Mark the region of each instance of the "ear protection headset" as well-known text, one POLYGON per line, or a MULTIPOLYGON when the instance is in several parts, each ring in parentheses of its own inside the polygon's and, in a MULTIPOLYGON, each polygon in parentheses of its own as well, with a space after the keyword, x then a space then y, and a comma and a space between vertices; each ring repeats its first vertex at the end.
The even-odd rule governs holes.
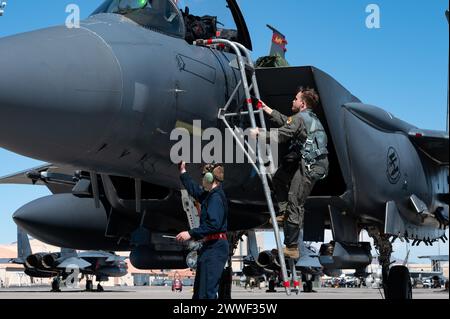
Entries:
POLYGON ((207 183, 211 184, 215 181, 213 180, 221 181, 214 175, 214 171, 217 167, 221 167, 221 165, 219 164, 215 164, 213 165, 209 164, 204 167, 204 178, 207 183))
POLYGON ((204 176, 204 180, 205 179, 207 183, 212 184, 214 181, 214 176, 211 172, 207 172, 204 176))

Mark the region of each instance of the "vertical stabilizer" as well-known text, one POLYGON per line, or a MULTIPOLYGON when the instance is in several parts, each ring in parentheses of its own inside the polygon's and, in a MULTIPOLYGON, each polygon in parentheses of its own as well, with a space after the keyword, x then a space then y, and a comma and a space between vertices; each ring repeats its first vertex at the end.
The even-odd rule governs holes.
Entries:
POLYGON ((285 54, 287 50, 286 47, 288 43, 285 36, 283 34, 273 27, 269 25, 266 26, 273 32, 272 39, 272 43, 270 52, 270 56, 279 56, 283 58, 284 59, 285 58, 285 54))
POLYGON ((28 256, 32 255, 32 252, 29 239, 27 234, 24 230, 19 227, 17 227, 17 247, 18 259, 25 261, 28 256))

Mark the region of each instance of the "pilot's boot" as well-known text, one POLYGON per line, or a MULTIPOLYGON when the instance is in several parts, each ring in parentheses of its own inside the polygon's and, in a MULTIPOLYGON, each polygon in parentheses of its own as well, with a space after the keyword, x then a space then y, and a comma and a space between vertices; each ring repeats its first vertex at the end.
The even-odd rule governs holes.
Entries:
POLYGON ((291 245, 293 246, 289 246, 285 247, 283 251, 284 253, 285 258, 298 259, 300 258, 299 250, 298 249, 298 245, 291 245))
POLYGON ((285 250, 284 248, 284 253, 286 257, 286 258, 290 258, 297 259, 300 257, 298 246, 298 240, 300 232, 300 228, 299 225, 291 223, 287 221, 286 221, 283 226, 284 234, 285 238, 284 243, 286 246, 285 250))

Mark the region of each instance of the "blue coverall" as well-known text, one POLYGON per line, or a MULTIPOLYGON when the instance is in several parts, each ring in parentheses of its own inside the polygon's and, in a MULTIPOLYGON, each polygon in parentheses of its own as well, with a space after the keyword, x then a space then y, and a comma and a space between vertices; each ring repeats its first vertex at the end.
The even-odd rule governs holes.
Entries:
MULTIPOLYGON (((200 227, 188 231, 192 238, 196 240, 202 240, 208 235, 227 232, 227 226, 228 206, 225 194, 221 186, 215 188, 209 192, 204 190, 201 186, 192 180, 188 173, 183 173, 180 178, 183 184, 189 194, 201 203, 200 227)), ((216 299, 223 270, 228 259, 229 251, 229 247, 228 240, 218 239, 218 240, 205 241, 199 253, 195 278, 193 299, 216 299)))

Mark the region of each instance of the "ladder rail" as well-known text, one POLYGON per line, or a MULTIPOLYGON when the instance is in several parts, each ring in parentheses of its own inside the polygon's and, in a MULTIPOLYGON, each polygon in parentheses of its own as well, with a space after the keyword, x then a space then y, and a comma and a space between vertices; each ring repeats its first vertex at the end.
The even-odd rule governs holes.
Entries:
POLYGON ((242 85, 242 80, 239 80, 239 81, 226 104, 223 109, 225 113, 227 111, 231 104, 234 98, 239 90, 239 89, 242 85))
MULTIPOLYGON (((255 93, 255 97, 257 98, 261 108, 259 111, 263 110, 262 109, 262 106, 261 97, 258 84, 257 83, 256 73, 255 70, 252 74, 252 86, 253 90, 255 93)), ((245 54, 248 62, 250 66, 254 69, 255 67, 250 54, 246 47, 240 43, 236 43, 236 44, 245 54)), ((273 156, 270 146, 267 150, 267 156, 269 157, 270 165, 270 173, 274 172, 275 170, 273 158, 273 156)), ((259 116, 261 127, 263 130, 267 130, 264 114, 263 112, 259 112, 259 116)))
MULTIPOLYGON (((239 71, 241 75, 241 79, 244 90, 248 112, 252 128, 256 128, 256 119, 249 87, 243 55, 241 54, 241 50, 243 51, 249 64, 253 70, 251 88, 254 92, 259 104, 260 102, 260 95, 253 64, 250 54, 246 48, 240 44, 228 40, 220 39, 210 39, 208 40, 196 40, 193 44, 207 46, 216 45, 225 45, 229 47, 235 52, 239 71)), ((258 150, 256 151, 259 169, 257 169, 255 164, 253 163, 252 164, 258 173, 263 185, 264 192, 272 223, 279 257, 283 280, 283 285, 285 288, 287 296, 291 294, 290 285, 290 281, 287 273, 286 262, 281 241, 280 233, 276 217, 274 206, 271 195, 271 190, 268 181, 268 175, 265 166, 260 158, 258 150)), ((224 113, 227 111, 223 109, 219 111, 219 118, 222 120, 233 135, 238 144, 245 153, 251 162, 253 162, 243 147, 236 135, 226 120, 224 113)), ((263 112, 259 112, 261 125, 263 129, 266 129, 264 116, 263 112)), ((270 150, 270 161, 273 166, 273 159, 270 150)))
POLYGON ((249 159, 250 163, 259 175, 260 173, 260 171, 256 164, 252 159, 251 155, 250 155, 242 144, 241 141, 229 124, 224 117, 219 117, 224 123, 234 138, 236 142, 241 149, 247 157, 249 159))

